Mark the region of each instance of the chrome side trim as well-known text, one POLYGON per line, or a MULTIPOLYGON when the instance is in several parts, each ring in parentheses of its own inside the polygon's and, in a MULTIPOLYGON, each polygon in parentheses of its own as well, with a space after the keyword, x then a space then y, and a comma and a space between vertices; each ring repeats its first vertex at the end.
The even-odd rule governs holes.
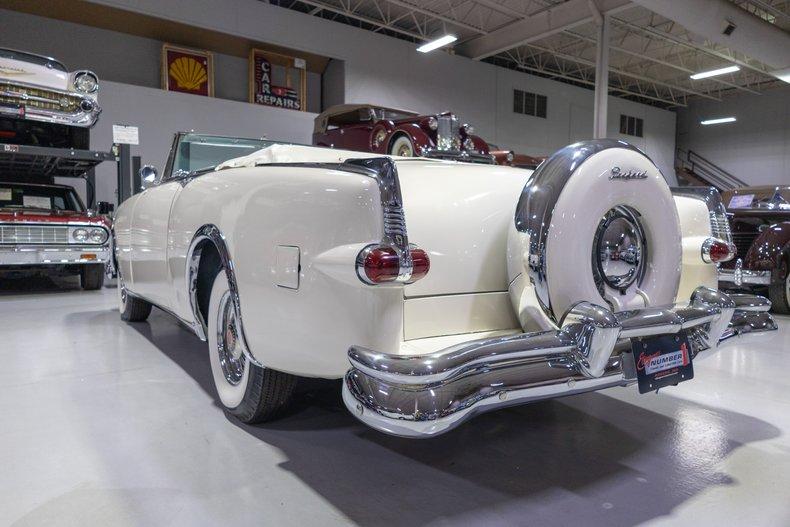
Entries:
POLYGON ((678 333, 682 328, 690 331, 693 355, 718 343, 732 316, 735 304, 727 295, 711 289, 698 288, 686 307, 649 308, 614 314, 605 308, 585 302, 573 306, 561 319, 561 329, 470 341, 429 354, 408 356, 382 353, 356 346, 349 350, 350 369, 344 377, 343 398, 348 409, 367 425, 387 433, 410 437, 427 437, 440 434, 458 425, 478 413, 515 404, 631 383, 637 379, 629 338, 678 333))
POLYGON ((718 278, 719 282, 725 282, 732 283, 738 287, 744 284, 755 285, 770 285, 771 281, 771 271, 766 270, 760 271, 755 270, 743 269, 742 264, 742 259, 737 259, 735 269, 729 269, 719 268, 718 273, 718 278))
POLYGON ((523 189, 516 209, 514 221, 516 230, 530 234, 529 257, 526 271, 534 287, 537 300, 544 312, 551 320, 556 321, 557 317, 552 308, 547 287, 547 264, 545 256, 546 243, 555 207, 561 193, 577 168, 590 157, 604 150, 612 148, 624 148, 639 153, 649 160, 648 156, 636 147, 625 142, 611 139, 601 139, 576 143, 559 150, 537 168, 523 189))
POLYGON ((219 254, 228 282, 230 294, 236 310, 245 355, 253 364, 263 367, 262 363, 254 355, 248 343, 244 327, 239 290, 236 276, 235 267, 224 237, 219 229, 214 225, 203 225, 195 234, 187 252, 185 278, 190 304, 194 319, 192 326, 201 340, 206 340, 207 325, 200 314, 196 296, 197 290, 197 273, 199 265, 200 251, 198 249, 202 242, 213 243, 219 254))

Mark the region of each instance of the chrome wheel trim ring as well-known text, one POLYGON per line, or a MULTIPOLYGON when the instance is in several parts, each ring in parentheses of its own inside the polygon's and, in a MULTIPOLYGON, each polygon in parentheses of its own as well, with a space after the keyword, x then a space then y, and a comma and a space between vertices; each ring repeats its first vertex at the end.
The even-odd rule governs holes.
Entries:
POLYGON ((644 230, 639 219, 639 213, 628 206, 616 206, 608 211, 601 220, 594 236, 593 245, 592 263, 594 279, 599 290, 604 298, 606 286, 617 291, 626 291, 634 284, 640 285, 646 271, 647 253, 647 242, 644 230))
POLYGON ((396 155, 403 157, 413 157, 413 150, 411 146, 410 142, 408 143, 404 143, 400 145, 396 153, 396 155))
POLYGON ((240 334, 238 317, 229 291, 226 291, 220 300, 217 315, 217 347, 216 352, 219 358, 219 363, 225 380, 232 386, 237 386, 243 379, 247 363, 240 334))

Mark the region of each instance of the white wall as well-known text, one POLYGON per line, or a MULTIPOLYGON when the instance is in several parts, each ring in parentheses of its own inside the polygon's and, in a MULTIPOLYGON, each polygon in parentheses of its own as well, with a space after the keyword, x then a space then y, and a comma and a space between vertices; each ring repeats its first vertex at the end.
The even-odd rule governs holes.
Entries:
MULTIPOLYGON (((252 0, 192 0, 187 3, 174 0, 89 0, 119 8, 338 59, 338 68, 330 73, 329 84, 342 84, 346 102, 365 102, 407 108, 426 113, 451 110, 475 127, 478 134, 499 146, 530 154, 546 155, 570 143, 592 136, 593 91, 441 52, 422 54, 411 43, 252 0), (548 95, 548 119, 541 119, 512 113, 512 90, 516 88, 548 95)), ((234 101, 203 98, 157 90, 159 45, 156 41, 18 13, 0 10, 4 28, 0 33, 0 45, 54 55, 74 67, 96 68, 102 80, 100 103, 106 109, 92 135, 96 148, 109 147, 111 123, 120 122, 140 125, 143 143, 137 151, 145 163, 161 163, 173 131, 184 129, 252 136, 262 127, 271 139, 309 142, 313 115, 267 108, 234 101)), ((674 184, 673 158, 675 135, 675 113, 611 97, 609 101, 610 136, 632 141, 651 156, 668 179, 674 184), (645 139, 622 137, 617 133, 620 112, 644 118, 645 139)), ((241 63, 227 56, 228 73, 220 74, 221 60, 217 60, 217 93, 238 98, 240 86, 218 86, 222 83, 236 83, 246 88, 246 78, 241 63)), ((99 187, 99 199, 107 199, 106 189, 99 187)))
POLYGON ((685 150, 692 150, 751 185, 778 184, 790 184, 790 86, 782 86, 759 95, 745 94, 729 97, 722 102, 702 100, 692 102, 689 107, 678 112, 677 146, 685 150), (737 122, 705 126, 700 125, 701 120, 735 115, 737 122))

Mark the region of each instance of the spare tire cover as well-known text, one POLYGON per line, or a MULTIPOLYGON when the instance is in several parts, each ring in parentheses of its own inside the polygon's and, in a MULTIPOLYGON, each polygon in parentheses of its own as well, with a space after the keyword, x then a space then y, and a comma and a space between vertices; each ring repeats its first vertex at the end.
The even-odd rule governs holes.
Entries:
POLYGON ((679 219, 669 187, 658 169, 643 152, 622 141, 604 139, 577 143, 561 149, 538 168, 523 190, 515 213, 515 226, 520 235, 529 237, 528 249, 522 253, 523 271, 529 276, 538 302, 548 317, 556 323, 569 308, 579 301, 589 301, 619 311, 649 306, 673 304, 680 280, 682 249, 679 219), (606 229, 620 211, 631 220, 617 220, 624 225, 635 224, 630 237, 639 239, 626 252, 610 248, 611 244, 601 240, 622 239, 624 233, 606 229), (608 277, 618 265, 638 271, 627 286, 617 285, 608 277))

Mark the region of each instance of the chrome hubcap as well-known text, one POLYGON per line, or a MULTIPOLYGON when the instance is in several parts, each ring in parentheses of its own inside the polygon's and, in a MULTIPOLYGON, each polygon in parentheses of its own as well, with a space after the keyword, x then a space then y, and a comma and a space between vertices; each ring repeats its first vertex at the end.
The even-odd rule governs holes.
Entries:
POLYGON ((217 351, 223 374, 228 383, 236 386, 242 379, 246 365, 246 361, 240 336, 237 313, 229 292, 225 292, 220 302, 217 321, 217 351))
POLYGON ((411 149, 409 145, 404 144, 400 146, 398 150, 398 154, 397 155, 404 157, 411 157, 412 153, 411 149))
POLYGON ((605 214, 596 231, 593 247, 593 267, 596 283, 603 295, 604 284, 621 291, 627 290, 632 284, 640 282, 644 275, 646 259, 646 242, 644 232, 638 218, 638 213, 629 207, 620 206, 612 209, 605 214))

